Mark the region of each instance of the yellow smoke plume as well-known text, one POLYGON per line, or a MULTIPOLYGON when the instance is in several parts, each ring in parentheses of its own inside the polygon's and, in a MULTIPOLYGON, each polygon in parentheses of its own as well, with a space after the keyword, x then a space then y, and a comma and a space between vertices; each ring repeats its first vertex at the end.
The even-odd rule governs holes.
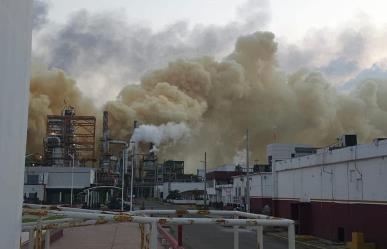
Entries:
MULTIPOLYGON (((103 108, 110 112, 111 135, 116 138, 127 138, 131 135, 133 121, 137 119, 141 123, 158 125, 170 122, 178 123, 183 122, 190 126, 192 133, 188 139, 170 144, 161 144, 160 148, 160 159, 183 159, 192 171, 199 166, 203 155, 206 150, 211 166, 226 163, 231 163, 237 151, 243 149, 245 129, 250 129, 252 160, 258 159, 265 162, 265 145, 272 142, 295 143, 309 143, 316 146, 331 144, 338 135, 347 132, 356 132, 362 142, 378 136, 385 136, 387 132, 387 101, 385 97, 387 92, 386 82, 371 80, 364 82, 361 87, 348 94, 338 92, 320 73, 303 69, 290 75, 278 69, 276 61, 277 44, 274 35, 269 32, 258 32, 253 34, 239 38, 232 53, 221 62, 209 57, 190 59, 182 59, 172 62, 165 68, 148 73, 142 79, 140 85, 132 85, 124 87, 116 100, 107 102, 103 108), (272 139, 275 131, 277 140, 272 139)), ((29 146, 40 146, 39 141, 30 137, 42 139, 45 115, 60 112, 64 98, 76 106, 80 113, 94 114, 95 110, 89 100, 85 100, 77 88, 74 81, 65 76, 63 72, 56 70, 32 76, 31 91, 29 133, 29 146)))

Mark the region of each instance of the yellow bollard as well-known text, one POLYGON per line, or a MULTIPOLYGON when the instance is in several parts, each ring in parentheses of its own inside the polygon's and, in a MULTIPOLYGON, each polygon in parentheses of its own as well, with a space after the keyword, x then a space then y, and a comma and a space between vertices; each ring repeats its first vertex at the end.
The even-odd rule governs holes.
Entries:
POLYGON ((364 238, 364 234, 359 232, 352 232, 352 240, 351 242, 347 242, 346 247, 348 249, 374 249, 376 248, 374 243, 365 243, 364 238))

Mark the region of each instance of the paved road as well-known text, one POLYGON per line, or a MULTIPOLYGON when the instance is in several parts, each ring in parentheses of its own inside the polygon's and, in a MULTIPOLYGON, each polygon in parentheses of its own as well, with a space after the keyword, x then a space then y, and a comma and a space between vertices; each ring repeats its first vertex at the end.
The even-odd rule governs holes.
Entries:
MULTIPOLYGON (((214 225, 194 225, 190 226, 183 226, 183 241, 185 249, 233 249, 233 229, 230 227, 225 227, 214 225)), ((239 229, 239 243, 240 248, 245 249, 256 249, 256 232, 245 229, 239 229)), ((284 249, 288 248, 286 240, 277 239, 270 236, 264 236, 264 249, 284 249)), ((304 249, 304 247, 296 247, 299 249, 304 249)), ((174 233, 176 228, 172 228, 174 233)))
MULTIPOLYGON (((215 225, 187 225, 183 227, 183 244, 186 249, 233 249, 233 229, 230 227, 226 227, 215 225)), ((256 249, 256 232, 246 229, 240 229, 239 240, 241 249, 256 249)), ((264 249, 288 249, 287 241, 269 236, 264 236, 264 249)), ((146 201, 145 204, 146 209, 152 208, 157 209, 180 209, 183 207, 160 203, 153 201, 146 201)), ((171 227, 173 235, 176 235, 176 226, 171 227)), ((306 247, 296 246, 297 249, 306 249, 306 247)))

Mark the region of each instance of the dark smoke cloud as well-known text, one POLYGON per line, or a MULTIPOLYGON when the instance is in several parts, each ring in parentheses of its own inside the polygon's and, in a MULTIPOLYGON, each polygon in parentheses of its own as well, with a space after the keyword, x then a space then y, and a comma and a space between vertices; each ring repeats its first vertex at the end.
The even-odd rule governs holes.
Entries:
POLYGON ((46 1, 38 0, 32 0, 33 2, 33 28, 34 30, 38 30, 43 27, 42 26, 48 22, 47 16, 49 9, 49 5, 46 1))
POLYGON ((126 16, 115 12, 93 14, 84 10, 74 13, 64 25, 50 25, 35 36, 34 56, 50 67, 55 67, 64 70, 77 79, 80 88, 90 96, 100 100, 113 99, 124 85, 137 82, 144 73, 159 67, 164 66, 170 61, 179 58, 190 58, 206 55, 221 56, 227 53, 238 36, 261 28, 268 22, 267 5, 266 1, 249 1, 238 10, 236 20, 226 25, 192 25, 183 21, 174 23, 158 31, 153 30, 144 24, 128 22, 126 16), (88 87, 93 84, 92 90, 88 87))
POLYGON ((367 19, 351 20, 344 25, 339 25, 335 28, 321 28, 308 31, 301 41, 295 42, 287 42, 280 38, 279 57, 279 63, 281 68, 287 71, 293 72, 301 68, 311 68, 322 72, 333 84, 338 85, 343 84, 353 78, 363 70, 367 68, 371 68, 375 63, 379 64, 387 59, 387 53, 385 50, 385 46, 387 39, 386 31, 387 25, 377 25, 368 21, 367 19))

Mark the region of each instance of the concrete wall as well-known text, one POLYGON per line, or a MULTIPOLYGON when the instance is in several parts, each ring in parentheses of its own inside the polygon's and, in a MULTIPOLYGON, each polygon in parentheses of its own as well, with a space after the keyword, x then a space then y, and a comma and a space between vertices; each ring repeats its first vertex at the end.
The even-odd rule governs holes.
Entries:
POLYGON ((191 190, 204 190, 204 183, 202 182, 165 182, 163 185, 163 190, 162 188, 163 195, 163 199, 166 199, 170 191, 178 190, 180 193, 183 192, 191 190))
POLYGON ((168 202, 180 205, 204 205, 204 200, 171 200, 168 202))
POLYGON ((23 177, 27 124, 29 82, 30 74, 31 25, 32 21, 31 13, 32 5, 32 0, 0 0, 0 139, 0 168, 1 172, 0 177, 0 194, 1 198, 0 213, 0 248, 14 249, 19 248, 20 238, 21 220, 23 192, 23 177))

